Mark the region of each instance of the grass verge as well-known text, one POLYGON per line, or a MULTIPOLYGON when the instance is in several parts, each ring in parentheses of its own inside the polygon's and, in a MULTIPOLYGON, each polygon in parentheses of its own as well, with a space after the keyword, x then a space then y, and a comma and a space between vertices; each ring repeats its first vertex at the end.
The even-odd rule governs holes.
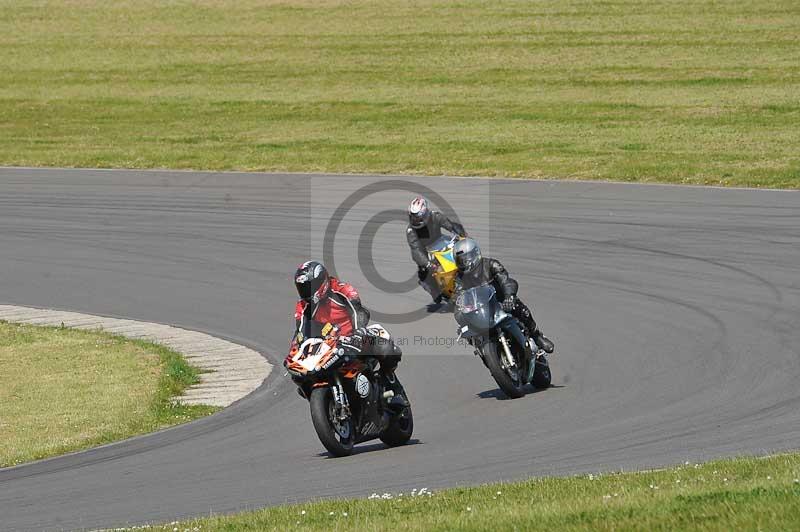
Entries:
POLYGON ((800 4, 795 0, 621 0, 529 0, 309 1, 249 0, 212 2, 0 0, 0 165, 267 170, 525 176, 800 188, 800 4))
POLYGON ((430 530, 592 530, 696 530, 717 531, 740 530, 793 530, 800 524, 800 453, 759 458, 743 458, 680 466, 658 471, 579 476, 570 478, 544 478, 509 484, 495 484, 463 489, 451 489, 433 493, 376 494, 370 499, 317 502, 272 508, 231 516, 223 516, 172 523, 153 528, 171 530, 210 530, 233 531, 266 530, 352 530, 365 531, 430 530))
POLYGON ((0 321, 0 452, 0 468, 103 444, 188 421, 217 411, 215 407, 174 404, 170 399, 198 380, 198 369, 189 365, 178 353, 156 344, 103 333, 61 328, 11 324, 0 321))

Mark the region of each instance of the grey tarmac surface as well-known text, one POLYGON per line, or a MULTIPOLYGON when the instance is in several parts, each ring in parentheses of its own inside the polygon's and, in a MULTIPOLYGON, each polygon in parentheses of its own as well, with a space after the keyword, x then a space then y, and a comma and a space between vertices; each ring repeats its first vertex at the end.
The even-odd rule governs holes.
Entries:
MULTIPOLYGON (((386 324, 396 338, 408 340, 399 374, 414 402, 415 444, 395 449, 365 443, 353 457, 332 460, 324 451, 311 426, 307 404, 277 369, 259 390, 218 414, 184 426, 89 451, 0 471, 0 529, 17 530, 98 528, 225 512, 322 497, 354 497, 426 487, 430 489, 528 477, 652 467, 739 454, 766 453, 799 447, 800 422, 800 193, 595 183, 428 178, 423 181, 454 205, 467 228, 516 276, 544 331, 556 340, 558 354, 552 358, 555 388, 504 401, 484 367, 468 350, 436 339, 454 336, 452 316, 434 312, 413 323, 386 324)), ((398 178, 124 171, 0 169, 0 303, 36 306, 165 323, 205 332, 254 348, 279 364, 285 350, 293 308, 292 274, 298 263, 317 252, 326 220, 321 206, 370 183, 398 178)), ((387 312, 414 309, 427 303, 423 291, 391 295, 365 282, 354 253, 338 253, 335 264, 344 278, 355 280, 367 305, 387 312)), ((374 245, 376 269, 387 278, 401 282, 413 273, 399 221, 379 228, 374 245)), ((338 238, 352 237, 380 209, 405 207, 410 193, 398 190, 356 204, 338 238)))

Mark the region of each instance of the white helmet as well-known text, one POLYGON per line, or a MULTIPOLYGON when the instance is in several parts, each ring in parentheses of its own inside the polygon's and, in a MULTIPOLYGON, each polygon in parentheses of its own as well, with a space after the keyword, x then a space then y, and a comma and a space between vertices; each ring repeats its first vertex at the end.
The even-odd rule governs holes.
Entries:
POLYGON ((431 216, 431 211, 427 199, 421 196, 418 196, 413 199, 408 208, 409 222, 412 228, 419 229, 425 226, 428 222, 431 216))
POLYGON ((453 253, 455 257, 455 261, 459 271, 467 272, 473 269, 476 265, 480 263, 482 257, 480 249, 476 241, 470 238, 464 238, 455 243, 453 249, 453 253))

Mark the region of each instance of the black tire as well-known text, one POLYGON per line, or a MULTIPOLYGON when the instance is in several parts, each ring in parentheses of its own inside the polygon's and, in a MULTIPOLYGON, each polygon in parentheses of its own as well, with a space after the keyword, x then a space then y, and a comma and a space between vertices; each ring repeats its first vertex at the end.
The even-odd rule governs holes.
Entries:
POLYGON ((548 364, 539 363, 537 362, 535 366, 532 381, 533 386, 538 389, 545 389, 551 387, 551 371, 548 364))
POLYGON ((409 441, 413 433, 413 413, 410 405, 404 408, 400 415, 392 417, 389 426, 381 433, 380 438, 382 442, 388 446, 393 447, 404 445, 409 441))
POLYGON ((320 387, 312 390, 310 400, 309 398, 313 426, 322 444, 331 454, 338 457, 347 456, 352 453, 355 437, 352 420, 348 421, 349 436, 344 437, 337 431, 331 418, 333 399, 330 387, 320 387))
POLYGON ((523 396, 524 381, 520 379, 515 383, 511 376, 503 369, 500 358, 496 341, 485 342, 482 349, 485 362, 492 376, 502 391, 510 398, 518 398, 523 396))

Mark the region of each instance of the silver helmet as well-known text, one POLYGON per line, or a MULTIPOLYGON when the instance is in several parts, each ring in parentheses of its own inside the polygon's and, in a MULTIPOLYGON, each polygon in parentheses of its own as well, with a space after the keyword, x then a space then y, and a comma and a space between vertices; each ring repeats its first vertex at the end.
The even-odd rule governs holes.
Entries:
POLYGON ((454 245, 453 252, 458 269, 463 272, 467 272, 471 270, 480 262, 482 257, 480 249, 476 241, 470 238, 465 238, 460 240, 454 245))
POLYGON ((418 196, 413 199, 408 208, 409 224, 415 229, 419 229, 425 226, 431 218, 431 210, 427 199, 421 196, 418 196))

